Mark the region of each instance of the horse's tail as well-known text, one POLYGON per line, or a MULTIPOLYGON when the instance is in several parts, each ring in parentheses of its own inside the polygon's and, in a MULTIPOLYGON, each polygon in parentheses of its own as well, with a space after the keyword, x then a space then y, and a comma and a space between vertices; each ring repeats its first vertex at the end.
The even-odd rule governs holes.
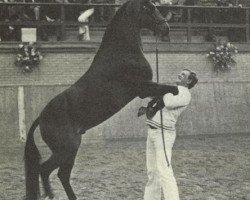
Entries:
POLYGON ((36 147, 34 139, 34 132, 36 128, 39 124, 39 118, 37 118, 33 123, 28 133, 25 148, 24 155, 25 169, 26 189, 26 199, 29 200, 35 200, 37 199, 40 192, 39 187, 39 173, 40 159, 41 157, 37 147, 36 147))

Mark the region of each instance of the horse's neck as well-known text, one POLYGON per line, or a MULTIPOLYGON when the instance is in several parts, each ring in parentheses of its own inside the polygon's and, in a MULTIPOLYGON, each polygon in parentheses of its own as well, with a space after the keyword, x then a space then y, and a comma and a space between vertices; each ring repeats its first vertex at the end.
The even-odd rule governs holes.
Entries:
POLYGON ((110 63, 110 59, 112 59, 112 66, 118 67, 121 63, 121 59, 123 63, 128 61, 128 66, 132 64, 138 67, 145 66, 151 70, 148 62, 145 57, 143 52, 140 31, 140 27, 136 23, 136 21, 131 19, 126 16, 121 17, 117 16, 119 17, 113 19, 111 23, 107 28, 103 38, 102 43, 98 51, 90 68, 94 68, 97 66, 100 71, 100 65, 102 65, 104 61, 110 63))
POLYGON ((115 26, 115 25, 112 26, 107 28, 105 35, 104 35, 100 50, 109 48, 113 48, 113 50, 118 50, 116 51, 120 52, 120 50, 124 52, 130 51, 131 52, 142 54, 142 45, 140 33, 140 29, 136 27, 130 27, 132 26, 128 24, 127 25, 125 20, 123 20, 123 24, 119 24, 119 26, 115 26))

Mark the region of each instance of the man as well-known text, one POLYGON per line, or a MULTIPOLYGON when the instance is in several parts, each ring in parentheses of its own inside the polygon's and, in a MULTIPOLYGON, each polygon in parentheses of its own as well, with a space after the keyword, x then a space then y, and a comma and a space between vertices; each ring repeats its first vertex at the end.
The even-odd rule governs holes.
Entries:
MULTIPOLYGON (((0 8, 0 21, 8 21, 8 6, 6 5, 1 5, 0 8)), ((0 41, 3 41, 8 39, 8 35, 9 27, 6 25, 2 26, 0 26, 0 41)), ((0 3, 7 2, 6 0, 0 0, 0 3)))
MULTIPOLYGON (((78 21, 83 24, 81 24, 79 25, 79 29, 78 40, 80 41, 87 40, 85 41, 90 40, 89 26, 86 24, 83 23, 89 22, 89 17, 91 17, 93 15, 94 11, 94 7, 90 7, 92 8, 89 8, 80 12, 80 16, 78 17, 78 21)), ((82 4, 86 3, 90 3, 90 1, 89 0, 85 1, 87 0, 83 1, 81 1, 82 4)))
MULTIPOLYGON (((177 83, 178 85, 179 94, 175 96, 170 93, 165 94, 161 99, 153 99, 153 101, 149 103, 147 110, 147 123, 148 127, 147 150, 147 160, 148 182, 145 189, 144 200, 161 200, 161 189, 163 189, 164 199, 167 200, 179 200, 179 194, 177 184, 173 172, 171 164, 172 148, 176 137, 175 126, 177 120, 180 115, 186 108, 189 104, 191 99, 191 95, 189 91, 198 81, 195 73, 185 68, 178 76, 179 82, 177 83), (159 109, 162 109, 162 113, 161 113, 159 109), (163 128, 163 134, 161 133, 163 128), (155 111, 157 113, 154 115, 155 111)), ((143 108, 140 108, 138 115, 139 115, 143 108)))

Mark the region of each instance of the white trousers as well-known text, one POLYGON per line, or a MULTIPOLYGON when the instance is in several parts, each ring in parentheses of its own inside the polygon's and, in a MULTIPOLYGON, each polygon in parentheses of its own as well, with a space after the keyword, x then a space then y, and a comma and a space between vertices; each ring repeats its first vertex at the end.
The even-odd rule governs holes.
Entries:
POLYGON ((164 130, 165 148, 168 160, 170 164, 168 167, 165 155, 161 129, 149 129, 148 130, 146 159, 147 157, 147 167, 148 181, 146 187, 145 186, 144 200, 161 200, 161 189, 163 190, 164 200, 179 200, 179 194, 177 185, 176 180, 174 176, 173 171, 171 164, 172 148, 175 141, 176 135, 176 131, 170 131, 164 130))
MULTIPOLYGON (((81 14, 78 18, 78 21, 82 23, 87 22, 88 22, 88 18, 94 13, 94 8, 90 8, 92 9, 89 9, 85 11, 82 13, 81 14)), ((88 25, 83 25, 85 24, 79 26, 79 34, 84 34, 84 36, 83 40, 90 40, 89 27, 88 25)))

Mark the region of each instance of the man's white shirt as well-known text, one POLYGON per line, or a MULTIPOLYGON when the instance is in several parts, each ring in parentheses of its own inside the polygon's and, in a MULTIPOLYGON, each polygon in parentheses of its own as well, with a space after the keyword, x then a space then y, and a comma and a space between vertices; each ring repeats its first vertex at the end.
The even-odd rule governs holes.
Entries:
MULTIPOLYGON (((183 86, 178 86, 179 91, 178 95, 173 95, 172 93, 168 93, 163 96, 163 101, 165 106, 162 110, 163 128, 166 130, 170 130, 174 131, 175 129, 175 125, 179 116, 186 108, 189 104, 191 100, 191 94, 188 88, 187 88, 183 86)), ((161 115, 160 110, 159 110, 152 119, 148 119, 146 122, 147 124, 156 128, 161 128, 161 115)))

